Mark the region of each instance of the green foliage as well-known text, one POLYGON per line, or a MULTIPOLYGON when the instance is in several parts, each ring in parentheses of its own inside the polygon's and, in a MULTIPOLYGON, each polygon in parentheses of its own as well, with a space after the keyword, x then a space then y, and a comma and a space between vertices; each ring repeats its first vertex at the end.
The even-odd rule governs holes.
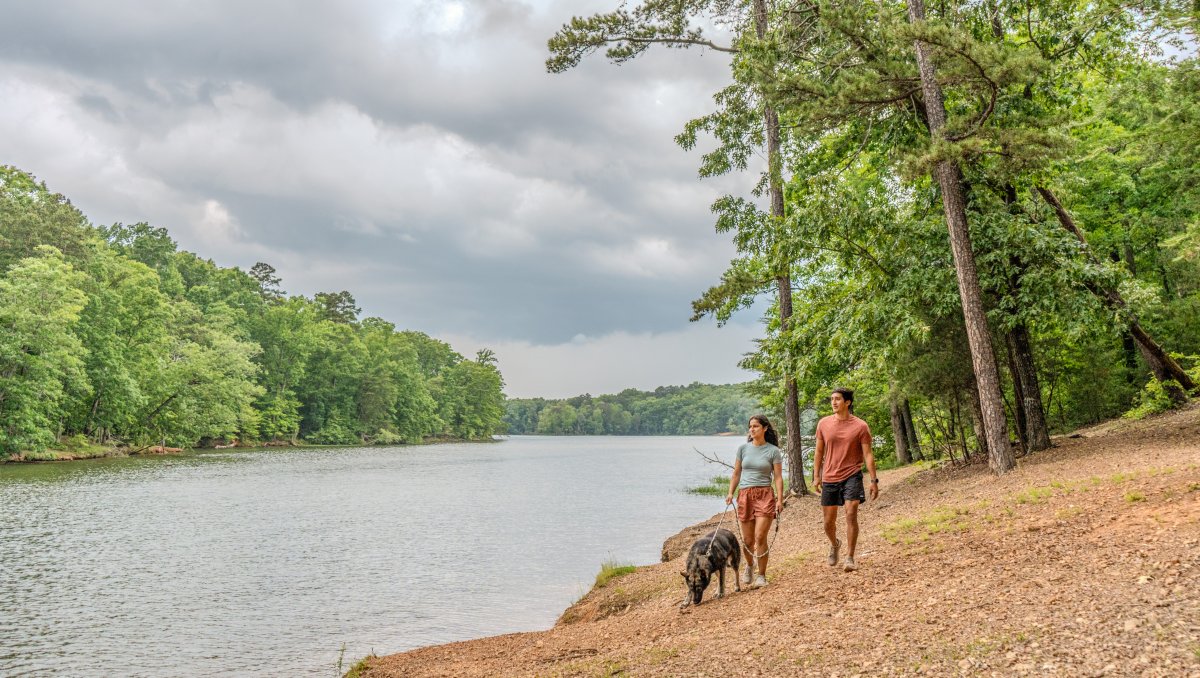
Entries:
POLYGON ((569 435, 702 435, 743 432, 751 415, 758 411, 753 398, 739 385, 716 386, 695 383, 688 386, 660 387, 651 392, 628 389, 618 394, 593 397, 589 394, 561 400, 533 399, 511 399, 507 401, 504 419, 511 434, 569 435))
MULTIPOLYGON (((1128 419, 1141 419, 1155 414, 1159 414, 1173 408, 1175 404, 1172 400, 1164 383, 1156 380, 1149 380, 1143 388, 1137 405, 1126 412, 1123 416, 1128 419)), ((1168 382, 1174 384, 1177 389, 1179 384, 1168 382)))
MULTIPOLYGON (((821 403, 835 385, 858 390, 857 411, 884 440, 878 458, 886 464, 895 452, 889 403, 908 402, 923 455, 964 457, 982 449, 975 432, 975 383, 939 192, 928 172, 942 159, 960 166, 976 266, 1002 371, 1014 332, 1028 338, 1044 417, 1052 429, 1066 430, 1131 410, 1141 414, 1165 407, 1164 386, 1149 370, 1134 339, 1133 323, 1195 372, 1200 333, 1200 59, 1162 57, 1160 41, 1175 35, 1178 54, 1194 52, 1195 13, 1188 3, 1161 3, 1131 12, 1119 5, 1041 1, 1019 5, 955 2, 925 5, 924 20, 910 20, 908 2, 761 3, 766 15, 755 15, 747 3, 651 1, 568 22, 550 41, 549 71, 560 72, 599 50, 619 64, 658 44, 675 49, 708 45, 710 28, 728 29, 732 56, 729 81, 713 94, 713 110, 689 122, 676 140, 685 150, 700 147, 702 134, 716 143, 698 161, 701 177, 762 168, 744 196, 724 196, 713 203, 717 231, 730 234, 738 254, 716 284, 693 302, 693 320, 712 315, 720 325, 785 279, 791 281, 791 327, 782 326, 778 301, 766 312, 759 348, 741 363, 762 376, 747 387, 771 414, 782 412, 784 378, 795 379, 802 403, 821 403), (944 133, 932 134, 914 46, 919 41, 932 57, 947 117, 944 133), (750 159, 763 154, 767 105, 780 119, 781 150, 764 164, 750 159), (758 200, 771 180, 785 185, 783 218, 772 216, 758 200), (1088 242, 1082 245, 1040 189, 1053 187, 1088 242)), ((589 431, 590 416, 574 405, 510 406, 510 425, 563 432, 589 431)), ((1011 363, 1001 377, 1011 425, 1021 409, 1011 363)))
POLYGON ((82 359, 83 348, 73 331, 87 299, 80 289, 83 279, 56 248, 39 245, 32 256, 17 261, 0 281, 0 452, 12 454, 25 450, 41 450, 55 440, 55 432, 68 394, 85 390, 87 382, 82 359))
POLYGON ((307 440, 330 444, 422 442, 430 437, 484 439, 503 430, 504 397, 495 355, 484 349, 473 362, 464 360, 448 345, 415 331, 401 331, 379 318, 358 319, 359 310, 350 292, 322 293, 313 298, 285 296, 272 266, 259 262, 248 272, 220 266, 179 249, 166 230, 142 223, 93 229, 69 201, 17 169, 0 167, 0 454, 54 458, 43 450, 58 439, 74 450, 121 443, 133 446, 163 442, 182 447, 231 440, 307 440))

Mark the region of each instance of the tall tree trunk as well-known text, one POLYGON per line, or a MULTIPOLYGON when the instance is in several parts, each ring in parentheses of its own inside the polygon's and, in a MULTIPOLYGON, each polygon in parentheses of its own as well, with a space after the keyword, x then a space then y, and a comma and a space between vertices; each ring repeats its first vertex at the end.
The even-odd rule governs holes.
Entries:
POLYGON ((911 452, 911 456, 916 459, 923 459, 923 455, 920 446, 911 411, 909 400, 906 398, 901 403, 902 418, 908 437, 908 444, 911 452))
MULTIPOLYGON (((990 445, 990 441, 987 439, 985 422, 979 390, 977 384, 972 384, 968 389, 968 394, 970 398, 972 426, 979 450, 982 454, 986 455, 989 460, 992 458, 990 445)), ((1009 446, 1006 438, 1005 447, 1009 446)))
MULTIPOLYGON (((1010 447, 1002 392, 972 249, 966 214, 961 170, 957 163, 947 159, 938 162, 933 173, 941 189, 943 206, 948 227, 975 378, 979 388, 982 422, 989 455, 989 463, 994 473, 1003 474, 1015 467, 1015 460, 1010 447)), ((946 115, 942 91, 926 46, 919 40, 914 42, 930 134, 935 142, 944 139, 946 115)), ((920 24, 925 22, 924 0, 907 0, 908 14, 911 23, 920 24)))
POLYGON ((1024 447, 1028 452, 1027 423, 1023 405, 1024 396, 1022 383, 1019 373, 1020 369, 1017 364, 1017 359, 1011 330, 1005 336, 1009 367, 1012 382, 1014 398, 1013 415, 1018 437, 1024 447))
POLYGON ((1028 451, 1037 451, 1047 449, 1051 446, 1042 398, 1028 330, 1024 323, 1019 323, 1006 336, 1012 358, 1014 384, 1020 383, 1021 398, 1018 403, 1018 412, 1022 413, 1025 421, 1025 430, 1024 441, 1028 451))
MULTIPOLYGON (((792 492, 801 497, 808 494, 805 476, 798 401, 798 389, 793 375, 789 373, 785 375, 785 422, 787 433, 786 449, 789 465, 789 484, 792 492)), ((772 219, 781 221, 784 216, 784 206, 781 175, 780 126, 776 110, 764 102, 763 113, 767 144, 769 189, 772 219)), ((790 272, 790 262, 781 262, 777 277, 781 334, 785 337, 791 325, 792 307, 790 272)), ((756 36, 760 39, 765 38, 767 30, 768 10, 765 0, 753 0, 756 36)))
MULTIPOLYGON (((1173 401, 1179 404, 1186 402, 1188 393, 1196 390, 1196 384, 1171 356, 1146 332, 1117 289, 1103 288, 1089 281, 1088 289, 1121 317, 1125 319, 1129 331, 1156 379, 1162 382, 1175 381, 1179 386, 1164 383, 1173 401)), ((1081 244, 1085 255, 1094 264, 1099 265, 1099 261, 1091 250, 1083 233, 1053 193, 1044 187, 1036 187, 1039 193, 1054 210, 1063 228, 1074 235, 1081 244)))
POLYGON ((1131 333, 1127 330, 1121 332, 1122 346, 1122 351, 1126 373, 1126 379, 1129 384, 1136 384, 1138 377, 1137 352, 1137 345, 1131 333))
POLYGON ((908 438, 901 409, 896 400, 892 399, 889 404, 890 406, 890 416, 896 459, 899 464, 907 464, 911 463, 911 459, 908 448, 908 438))

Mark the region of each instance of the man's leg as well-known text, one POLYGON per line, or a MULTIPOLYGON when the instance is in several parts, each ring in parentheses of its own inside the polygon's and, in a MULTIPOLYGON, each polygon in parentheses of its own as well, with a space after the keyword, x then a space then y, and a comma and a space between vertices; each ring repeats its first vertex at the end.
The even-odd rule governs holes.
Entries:
POLYGON ((856 500, 850 500, 845 503, 845 513, 847 532, 848 557, 853 559, 856 549, 856 545, 859 529, 857 514, 858 507, 860 502, 856 500))
POLYGON ((835 566, 837 563, 839 543, 837 539, 837 520, 838 506, 835 505, 831 506, 823 506, 824 528, 831 545, 829 559, 829 566, 835 566))
POLYGON ((845 504, 846 513, 847 539, 848 550, 844 570, 851 571, 856 569, 856 563, 854 559, 857 539, 859 529, 857 517, 857 510, 860 502, 856 500, 848 500, 845 504))

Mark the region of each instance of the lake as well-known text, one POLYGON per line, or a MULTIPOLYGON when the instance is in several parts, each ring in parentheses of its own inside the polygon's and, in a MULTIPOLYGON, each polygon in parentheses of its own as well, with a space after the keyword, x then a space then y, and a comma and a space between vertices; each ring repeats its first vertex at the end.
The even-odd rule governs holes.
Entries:
POLYGON ((344 669, 372 651, 381 655, 427 645, 502 633, 550 628, 562 610, 588 590, 603 560, 647 565, 659 561, 662 542, 682 528, 724 510, 723 498, 685 492, 728 470, 703 461, 693 448, 731 462, 739 437, 543 437, 515 436, 493 444, 450 444, 398 447, 240 450, 52 464, 0 466, 0 675, 143 676, 333 676, 344 646, 344 669))

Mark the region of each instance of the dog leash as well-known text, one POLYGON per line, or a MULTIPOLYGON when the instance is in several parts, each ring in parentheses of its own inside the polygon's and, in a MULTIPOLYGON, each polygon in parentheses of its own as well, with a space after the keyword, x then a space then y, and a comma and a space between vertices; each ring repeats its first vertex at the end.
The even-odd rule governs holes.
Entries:
MULTIPOLYGON (((760 554, 746 546, 741 535, 735 532, 735 536, 740 546, 756 560, 769 554, 778 535, 779 531, 781 511, 775 514, 773 534, 765 551, 760 554)), ((736 498, 732 504, 736 507, 736 498)), ((728 504, 726 509, 728 512, 728 504)))
POLYGON ((725 509, 715 529, 714 530, 712 539, 711 539, 705 554, 705 558, 711 555, 712 550, 715 540, 718 535, 725 518, 729 511, 731 505, 727 504, 725 509))

